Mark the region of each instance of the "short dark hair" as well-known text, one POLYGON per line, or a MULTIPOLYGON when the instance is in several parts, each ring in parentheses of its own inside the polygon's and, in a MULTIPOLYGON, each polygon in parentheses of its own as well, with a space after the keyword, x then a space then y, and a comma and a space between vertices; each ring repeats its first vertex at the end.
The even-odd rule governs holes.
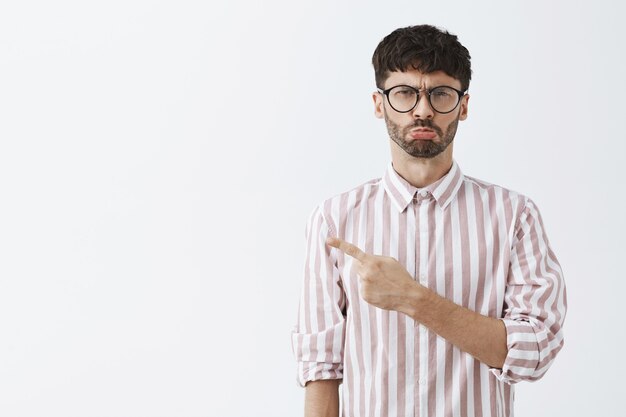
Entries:
POLYGON ((424 73, 429 73, 440 70, 460 81, 462 90, 467 90, 471 77, 471 67, 469 51, 459 42, 457 36, 433 26, 429 25, 416 25, 397 29, 385 37, 378 45, 372 57, 372 62, 375 72, 375 79, 377 87, 382 89, 385 81, 388 77, 390 72, 408 70, 409 66, 424 73))

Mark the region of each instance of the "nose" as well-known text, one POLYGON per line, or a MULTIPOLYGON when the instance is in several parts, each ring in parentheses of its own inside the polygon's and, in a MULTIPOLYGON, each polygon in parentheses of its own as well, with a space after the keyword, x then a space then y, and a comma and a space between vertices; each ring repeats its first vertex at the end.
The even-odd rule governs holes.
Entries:
POLYGON ((428 93, 426 92, 421 92, 418 98, 418 102, 412 111, 412 113, 415 118, 428 119, 432 119, 434 116, 434 111, 431 106, 427 97, 428 93))

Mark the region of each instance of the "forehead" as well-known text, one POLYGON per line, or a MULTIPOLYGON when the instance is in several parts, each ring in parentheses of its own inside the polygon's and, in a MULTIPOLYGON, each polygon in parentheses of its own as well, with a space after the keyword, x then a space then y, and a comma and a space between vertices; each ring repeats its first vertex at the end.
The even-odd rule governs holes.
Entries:
POLYGON ((412 86, 421 89, 425 89, 443 85, 449 86, 460 89, 461 85, 460 81, 448 75, 442 71, 437 71, 429 73, 423 73, 415 69, 411 69, 406 71, 398 71, 390 72, 388 77, 385 82, 384 88, 389 88, 393 86, 402 84, 412 86))

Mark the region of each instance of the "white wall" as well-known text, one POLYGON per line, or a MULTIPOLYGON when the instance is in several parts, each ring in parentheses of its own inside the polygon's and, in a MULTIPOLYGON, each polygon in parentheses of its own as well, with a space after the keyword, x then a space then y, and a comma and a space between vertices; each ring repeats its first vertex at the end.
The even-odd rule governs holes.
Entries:
POLYGON ((389 159, 385 123, 374 118, 370 95, 374 88, 371 54, 381 38, 397 27, 422 23, 436 24, 456 33, 471 52, 474 75, 471 85, 470 116, 458 130, 454 155, 465 173, 530 195, 540 207, 550 239, 565 272, 569 299, 565 347, 544 380, 517 386, 516 411, 519 416, 561 416, 618 415, 624 367, 622 349, 625 341, 621 307, 626 287, 621 262, 624 256, 626 135, 622 129, 626 73, 624 7, 613 1, 425 2, 292 2, 117 1, 89 2, 2 2, 0 9, 0 416, 295 416, 301 413, 304 392, 297 387, 290 338, 300 291, 306 217, 318 201, 381 175, 389 159))

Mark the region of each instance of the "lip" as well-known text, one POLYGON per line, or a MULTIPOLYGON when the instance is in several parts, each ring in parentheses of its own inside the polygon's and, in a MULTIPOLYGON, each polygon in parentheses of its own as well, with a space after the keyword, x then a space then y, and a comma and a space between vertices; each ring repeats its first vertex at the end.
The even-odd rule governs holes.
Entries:
POLYGON ((425 140, 431 140, 435 138, 437 136, 436 132, 431 129, 425 128, 415 128, 417 129, 413 129, 409 132, 410 136, 414 139, 425 140))

